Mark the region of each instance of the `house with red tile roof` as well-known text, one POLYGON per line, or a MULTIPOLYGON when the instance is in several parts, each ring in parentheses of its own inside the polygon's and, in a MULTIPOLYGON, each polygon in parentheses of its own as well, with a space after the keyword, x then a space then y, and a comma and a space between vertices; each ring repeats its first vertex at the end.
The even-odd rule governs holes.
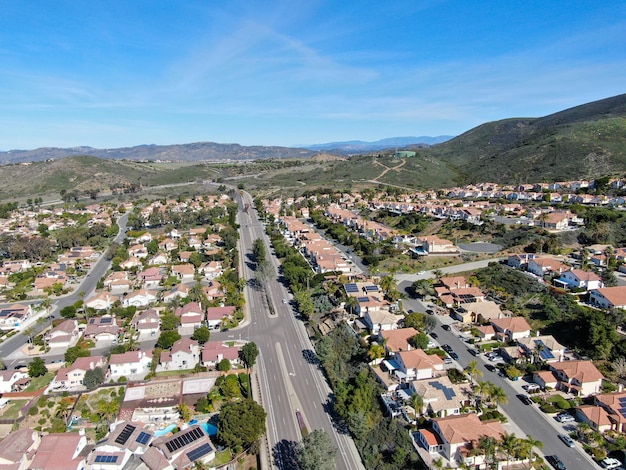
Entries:
POLYGON ((399 365, 398 369, 394 371, 395 375, 402 379, 411 380, 429 379, 433 377, 436 371, 443 371, 443 361, 437 354, 426 354, 421 348, 408 351, 399 351, 394 356, 394 360, 399 365))
POLYGON ((190 302, 181 307, 177 308, 174 313, 180 320, 180 325, 178 330, 181 335, 193 333, 195 330, 203 325, 205 316, 204 311, 200 304, 194 301, 195 302, 190 302))
POLYGON ((220 307, 212 307, 208 308, 206 312, 206 316, 207 326, 211 329, 219 329, 221 325, 224 320, 232 317, 236 311, 236 307, 232 306, 224 306, 220 307))
POLYGON ((22 470, 30 467, 35 451, 39 446, 41 442, 41 437, 39 433, 29 428, 25 428, 9 433, 6 437, 0 441, 0 468, 22 470))
POLYGON ((127 307, 133 306, 138 308, 145 307, 151 305, 157 301, 157 292, 155 291, 144 289, 140 289, 132 292, 123 297, 122 302, 122 306, 127 307))
POLYGON ((536 258, 529 260, 527 270, 532 273, 540 277, 549 274, 561 274, 566 271, 570 269, 570 267, 562 262, 555 259, 550 258, 546 258, 536 257, 536 258))
POLYGON ((515 317, 509 317, 493 319, 490 322, 495 329, 497 338, 510 341, 529 337, 531 333, 531 327, 523 316, 517 316, 515 317))
POLYGON ((239 358, 240 348, 237 346, 230 346, 220 341, 211 341, 204 344, 202 352, 202 365, 206 367, 211 367, 213 368, 217 367, 218 363, 224 359, 228 359, 233 366, 239 363, 239 358))
POLYGON ((158 312, 154 308, 137 312, 131 322, 132 326, 139 332, 141 337, 156 336, 159 334, 161 321, 158 312))
POLYGON ((159 364, 157 367, 157 372, 169 370, 190 370, 195 368, 200 359, 200 347, 198 342, 189 338, 181 338, 180 340, 176 341, 169 352, 166 350, 161 353, 159 364))
POLYGON ((75 345, 80 337, 80 333, 77 320, 71 319, 67 319, 55 327, 54 327, 45 335, 44 339, 50 348, 57 348, 61 347, 66 348, 75 345))
POLYGON ((604 377, 591 361, 587 360, 573 360, 555 363, 551 363, 550 367, 558 381, 557 388, 566 392, 584 396, 591 395, 600 391, 601 385, 604 377))
MULTIPOLYGON (((611 423, 611 429, 621 432, 626 432, 626 408, 624 405, 626 402, 626 391, 617 392, 598 394, 594 396, 594 405, 601 407, 605 410, 611 423)), ((589 424, 595 429, 597 429, 596 424, 599 426, 603 422, 598 421, 589 424)))
POLYGON ((415 328, 409 327, 411 328, 404 328, 392 330, 384 330, 380 332, 383 342, 383 344, 388 354, 403 351, 408 351, 414 349, 409 342, 413 337, 419 333, 415 328))
POLYGON ((614 428, 614 424, 608 412, 602 407, 598 405, 582 405, 576 408, 576 416, 579 420, 588 424, 593 429, 597 431, 604 432, 614 428))
POLYGON ((195 273, 195 267, 191 264, 188 263, 186 264, 173 265, 171 268, 172 275, 177 277, 180 282, 187 283, 194 281, 195 273))
POLYGON ((51 433, 46 435, 41 438, 41 443, 37 449, 30 468, 34 469, 55 470, 80 470, 84 468, 86 460, 82 453, 88 443, 83 429, 77 433, 51 433))
POLYGON ((576 288, 589 290, 602 288, 604 285, 600 276, 591 271, 584 271, 580 269, 571 269, 566 271, 557 279, 555 279, 555 283, 561 283, 566 287, 570 289, 576 288))
POLYGON ((83 333, 84 338, 94 339, 97 341, 111 341, 116 340, 120 332, 120 328, 115 317, 110 315, 89 318, 87 325, 83 333))
POLYGON ((135 351, 129 351, 119 354, 111 354, 109 360, 109 377, 116 379, 123 376, 129 378, 132 376, 141 376, 141 379, 150 372, 150 368, 153 358, 152 350, 145 351, 137 350, 135 351))
POLYGON ((417 444, 426 449, 433 455, 441 454, 455 466, 464 463, 472 468, 484 463, 484 455, 470 451, 477 449, 479 441, 483 436, 492 437, 499 441, 505 432, 499 421, 481 421, 477 414, 454 415, 441 418, 431 419, 432 428, 428 434, 421 429, 413 435, 417 444))
POLYGON ((626 309, 626 286, 616 286, 612 287, 607 287, 590 290, 590 304, 603 308, 615 308, 626 309))
POLYGON ((89 357, 79 357, 71 366, 59 369, 55 377, 49 385, 48 390, 53 391, 78 391, 85 390, 84 381, 85 375, 88 370, 93 370, 98 367, 104 369, 107 362, 105 357, 101 356, 93 356, 89 357))

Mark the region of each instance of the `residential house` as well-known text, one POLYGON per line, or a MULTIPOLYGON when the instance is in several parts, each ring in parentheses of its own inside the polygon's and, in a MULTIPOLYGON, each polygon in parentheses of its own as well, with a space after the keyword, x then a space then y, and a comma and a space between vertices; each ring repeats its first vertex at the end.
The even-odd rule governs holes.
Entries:
POLYGON ((172 370, 189 370, 194 369, 200 359, 200 347, 197 341, 186 338, 182 338, 174 343, 170 351, 164 351, 161 353, 160 362, 157 367, 157 371, 172 370))
POLYGON ((142 261, 138 258, 132 256, 127 259, 119 263, 120 268, 126 271, 143 266, 142 261))
POLYGON ((518 346, 524 351, 525 356, 533 362, 538 359, 538 360, 546 362, 558 362, 562 361, 564 357, 565 347, 557 342, 553 336, 549 335, 535 336, 522 338, 518 338, 517 341, 518 346))
POLYGON ((157 311, 153 309, 149 309, 136 313, 136 314, 130 324, 139 332, 141 337, 153 336, 153 337, 158 335, 160 330, 160 317, 157 311))
POLYGON ((366 309, 363 319, 372 334, 375 335, 379 334, 383 331, 388 331, 397 329, 400 321, 405 318, 401 315, 396 315, 385 309, 375 310, 366 309))
POLYGON ((516 317, 511 317, 495 319, 492 319, 490 323, 495 329, 497 338, 503 340, 510 341, 528 337, 529 337, 532 329, 524 317, 518 316, 516 317))
POLYGON ((153 304, 157 301, 157 292, 145 289, 141 289, 137 291, 134 291, 123 297, 122 301, 122 305, 125 307, 133 306, 139 308, 144 308, 149 306, 153 304))
POLYGON ((156 267, 151 267, 137 274, 137 279, 141 286, 146 289, 155 288, 159 286, 159 284, 163 278, 160 268, 156 267))
POLYGON ((0 308, 0 330, 8 330, 19 327, 28 319, 32 316, 33 312, 31 303, 27 305, 17 304, 3 307, 0 308))
POLYGON ((84 306, 96 310, 108 310, 118 300, 117 296, 110 294, 112 293, 101 291, 103 292, 98 292, 93 296, 88 299, 84 302, 84 306))
POLYGON ((206 310, 206 318, 207 326, 211 329, 219 329, 221 326, 223 321, 226 319, 232 318, 237 308, 233 306, 223 306, 221 307, 211 307, 206 310))
POLYGON ((80 337, 80 332, 77 320, 73 319, 67 319, 55 327, 54 327, 45 335, 44 339, 50 348, 67 348, 75 345, 80 337))
POLYGON ((151 469, 171 469, 193 468, 196 463, 203 466, 212 461, 215 457, 215 448, 206 432, 200 425, 194 425, 171 436, 160 439, 154 441, 149 449, 141 456, 141 460, 151 469))
POLYGON ((169 291, 165 291, 162 295, 162 301, 167 303, 175 300, 180 300, 186 297, 188 297, 190 289, 187 285, 183 284, 179 284, 172 287, 169 291))
POLYGON ((603 308, 615 308, 626 309, 626 286, 617 286, 613 287, 607 287, 590 290, 590 304, 603 308))
POLYGON ((71 366, 59 369, 55 377, 49 385, 48 390, 53 391, 80 391, 85 389, 84 384, 85 373, 89 370, 93 370, 98 367, 104 369, 106 365, 106 358, 102 356, 94 356, 90 357, 79 357, 71 366))
MULTIPOLYGON (((150 445, 155 438, 151 429, 142 423, 124 420, 112 424, 113 428, 106 438, 98 442, 93 450, 89 455, 87 461, 87 470, 104 470, 123 469, 133 456, 141 456, 148 450, 150 445)), ((158 468, 163 469, 168 467, 163 466, 158 468)))
POLYGON ((31 469, 36 469, 55 470, 59 469, 68 470, 82 470, 85 465, 85 458, 82 452, 85 448, 87 444, 87 439, 84 430, 73 433, 51 433, 43 436, 34 456, 33 460, 29 467, 31 469))
POLYGON ((415 328, 409 327, 411 328, 405 328, 389 330, 383 330, 379 333, 383 340, 383 344, 388 354, 389 354, 401 351, 407 351, 414 349, 410 343, 411 339, 419 333, 415 328))
POLYGON ((187 283, 194 282, 195 274, 195 267, 191 264, 182 264, 178 265, 173 265, 171 268, 172 275, 177 277, 179 281, 183 283, 187 283))
POLYGON ((240 348, 237 346, 231 346, 219 341, 212 341, 205 343, 202 352, 202 366, 214 368, 224 359, 228 359, 233 366, 239 363, 239 358, 240 348))
POLYGON ((141 378, 150 372, 150 366, 152 362, 152 350, 145 351, 137 350, 118 354, 111 354, 109 361, 109 375, 115 378, 124 377, 129 378, 133 376, 141 375, 141 378))
POLYGON ((174 313, 180 320, 179 332, 181 335, 193 333, 196 329, 201 327, 204 321, 204 311, 198 302, 190 302, 176 309, 174 313))
POLYGON ((103 282, 104 287, 108 289, 111 293, 116 294, 121 294, 130 291, 131 287, 127 271, 116 271, 107 276, 103 282))
POLYGON ((7 469, 25 470, 30 467, 35 452, 41 442, 41 437, 39 433, 28 427, 9 433, 0 441, 0 468, 7 469))
POLYGON ((558 381, 555 375, 552 371, 540 370, 542 371, 537 371, 533 373, 533 383, 537 384, 543 389, 556 389, 558 385, 558 381))
MULTIPOLYGON (((7 369, 5 370, 0 370, 0 394, 6 393, 14 391, 14 386, 20 381, 29 377, 28 370, 21 370, 7 369)), ((1 469, 1 463, 0 466, 1 469)))
MULTIPOLYGON (((605 393, 598 394, 594 396, 594 405, 602 407, 607 414, 608 418, 611 423, 611 429, 615 430, 622 433, 626 431, 626 391, 619 392, 605 393)), ((598 415, 598 420, 591 421, 591 418, 596 417, 587 412, 588 422, 594 429, 597 429, 604 424, 602 416, 598 415)))
POLYGON ((501 309, 497 302, 485 300, 485 301, 470 303, 465 303, 461 306, 453 309, 451 313, 452 317, 464 323, 476 323, 482 321, 487 321, 504 317, 505 313, 501 309))
POLYGON ((505 431, 498 420, 481 421, 477 414, 454 415, 431 419, 432 429, 420 429, 414 434, 414 438, 418 444, 434 455, 441 454, 450 462, 459 464, 463 463, 473 468, 475 466, 480 468, 484 461, 484 455, 480 453, 473 454, 472 450, 478 449, 478 442, 485 437, 491 437, 499 441, 505 431))
POLYGON ((140 259, 144 259, 148 257, 148 251, 146 247, 142 244, 137 244, 128 248, 128 253, 130 257, 134 257, 140 259))
POLYGON ((566 271, 557 279, 555 279, 555 283, 561 284, 570 289, 584 289, 588 290, 597 289, 604 287, 601 277, 591 271, 584 271, 580 269, 571 269, 566 271))
POLYGON ((169 260, 169 258, 167 254, 162 252, 158 252, 148 260, 148 265, 153 266, 159 266, 167 264, 169 260))
POLYGON ((420 242, 423 250, 429 254, 447 254, 458 253, 459 249, 451 241, 444 239, 442 239, 435 235, 428 236, 422 236, 418 237, 418 242, 420 242))
POLYGON ((429 379, 433 377, 436 371, 443 371, 443 361, 437 354, 426 354, 422 349, 416 349, 409 351, 400 351, 394 355, 394 362, 398 365, 398 369, 394 371, 394 374, 401 379, 412 380, 429 379))
POLYGON ((107 316, 93 317, 88 320, 87 326, 84 331, 84 338, 89 339, 93 339, 99 341, 116 341, 120 332, 120 328, 115 317, 114 316, 106 315, 107 316))
POLYGON ((537 276, 542 277, 549 274, 560 274, 570 269, 570 267, 559 261, 555 259, 549 258, 542 258, 538 257, 528 261, 528 266, 527 270, 537 276))
POLYGON ((203 275, 205 279, 211 280, 217 278, 223 274, 223 267, 221 261, 213 261, 202 264, 199 268, 198 272, 203 275))
POLYGON ((602 381, 604 377, 591 361, 587 360, 573 360, 549 364, 558 381, 557 388, 563 391, 576 394, 582 396, 587 396, 596 393, 600 391, 602 381))
POLYGON ((469 384, 465 383, 461 384, 453 384, 447 376, 443 376, 435 378, 411 381, 409 389, 411 395, 416 394, 422 398, 423 406, 421 410, 417 410, 418 413, 441 417, 460 414, 461 408, 470 405, 471 390, 469 384))
POLYGON ((507 265, 516 269, 527 269, 529 261, 537 257, 537 255, 535 254, 528 253, 519 254, 509 255, 507 261, 507 265))
MULTIPOLYGON (((595 431, 603 432, 616 428, 616 423, 612 420, 608 411, 600 405, 581 405, 576 408, 576 416, 580 421, 588 424, 595 431)), ((622 417, 621 414, 618 416, 622 417)))
POLYGON ((207 298, 207 300, 211 301, 220 299, 224 299, 226 295, 225 294, 220 283, 216 280, 212 280, 206 285, 202 287, 202 291, 207 298))

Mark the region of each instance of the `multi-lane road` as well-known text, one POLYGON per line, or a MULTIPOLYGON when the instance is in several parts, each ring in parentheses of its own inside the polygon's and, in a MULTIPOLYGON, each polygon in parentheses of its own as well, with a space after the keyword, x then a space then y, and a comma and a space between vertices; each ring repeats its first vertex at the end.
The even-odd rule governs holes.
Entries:
MULTIPOLYGON (((338 450, 334 465, 339 469, 358 469, 363 467, 352 438, 335 426, 328 406, 331 392, 315 359, 313 348, 302 322, 295 317, 290 300, 290 295, 286 288, 275 278, 267 280, 266 285, 269 301, 273 303, 274 314, 270 314, 265 295, 250 283, 246 288, 247 309, 250 316, 248 326, 229 334, 256 342, 260 352, 256 368, 262 395, 262 403, 268 414, 267 435, 273 466, 282 469, 294 468, 292 462, 294 445, 303 437, 297 414, 301 415, 303 423, 309 432, 316 429, 323 429, 329 434, 338 450)), ((264 239, 273 263, 277 269, 278 263, 269 247, 269 241, 252 205, 252 200, 246 192, 237 199, 240 205, 239 219, 240 229, 240 255, 242 259, 242 278, 254 280, 255 274, 247 262, 255 239, 264 239), (247 203, 250 208, 246 214, 242 207, 247 203)))

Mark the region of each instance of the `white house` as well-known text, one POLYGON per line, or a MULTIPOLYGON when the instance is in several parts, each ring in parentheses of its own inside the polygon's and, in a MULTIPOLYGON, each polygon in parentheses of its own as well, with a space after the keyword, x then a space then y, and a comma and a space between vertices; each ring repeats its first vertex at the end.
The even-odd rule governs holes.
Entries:
POLYGON ((158 335, 160 330, 160 317, 157 311, 153 309, 147 309, 136 314, 131 323, 134 328, 139 332, 141 337, 153 337, 158 335))
POLYGON ((567 287, 571 289, 576 288, 581 288, 589 290, 602 288, 604 285, 600 276, 593 272, 589 271, 584 271, 580 269, 571 269, 561 274, 557 281, 564 284, 567 287))
POLYGON ((204 344, 202 352, 202 365, 206 367, 217 367, 218 363, 224 359, 228 359, 233 366, 239 363, 239 356, 240 348, 236 346, 230 346, 219 341, 211 341, 204 344))
POLYGON ((125 307, 133 306, 138 307, 146 307, 156 302, 157 298, 156 292, 144 289, 140 289, 140 290, 132 292, 125 296, 122 301, 122 305, 125 307))
POLYGON ((17 304, 13 304, 13 305, 0 308, 0 329, 7 330, 17 328, 24 323, 27 319, 31 317, 33 312, 31 303, 27 305, 17 304))
POLYGON ((507 340, 514 340, 529 337, 531 333, 531 328, 525 318, 520 316, 515 317, 508 317, 493 319, 490 321, 495 330, 497 337, 507 340))
POLYGON ((152 362, 152 350, 144 351, 139 350, 137 351, 130 351, 120 354, 111 354, 109 361, 109 375, 115 377, 121 377, 123 376, 129 378, 132 376, 140 375, 144 376, 150 372, 150 366, 152 362))
POLYGON ((60 347, 67 348, 76 344, 80 336, 80 333, 77 320, 71 319, 67 319, 49 331, 44 338, 50 348, 58 348, 60 347))
POLYGON ((179 333, 182 335, 191 333, 196 329, 202 326, 204 319, 204 312, 201 306, 198 302, 190 302, 178 308, 174 312, 176 316, 180 318, 181 323, 179 327, 179 333))
POLYGON ((590 304, 603 308, 615 308, 626 309, 626 286, 617 286, 613 287, 607 287, 590 290, 590 304))
POLYGON ((433 377, 435 371, 439 371, 443 370, 443 360, 435 354, 429 355, 425 353, 421 348, 408 351, 399 351, 394 356, 395 362, 399 365, 398 370, 393 371, 395 375, 402 379, 411 380, 429 379, 433 377))
POLYGON ((85 375, 88 370, 93 370, 98 367, 103 368, 106 366, 106 358, 102 356, 93 356, 91 357, 80 357, 69 367, 59 369, 55 377, 50 384, 48 390, 53 391, 79 391, 85 389, 84 382, 85 375))
POLYGON ((188 370, 193 369, 198 363, 200 359, 200 347, 197 341, 186 338, 182 338, 172 345, 171 351, 162 351, 159 364, 156 371, 175 370, 188 370))
POLYGON ((13 385, 19 381, 28 378, 28 372, 24 370, 12 370, 9 369, 0 371, 0 394, 7 393, 13 391, 13 385))

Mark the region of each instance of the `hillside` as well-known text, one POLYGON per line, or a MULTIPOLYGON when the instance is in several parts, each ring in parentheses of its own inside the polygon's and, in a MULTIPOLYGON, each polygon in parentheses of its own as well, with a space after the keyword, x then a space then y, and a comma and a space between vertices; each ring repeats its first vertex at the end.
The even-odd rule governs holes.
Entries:
POLYGON ((516 183, 584 178, 592 178, 609 174, 626 172, 626 94, 571 108, 542 118, 517 118, 483 124, 449 141, 427 149, 420 149, 423 154, 439 159, 451 165, 459 174, 459 180, 467 182, 492 181, 507 183, 516 183))

